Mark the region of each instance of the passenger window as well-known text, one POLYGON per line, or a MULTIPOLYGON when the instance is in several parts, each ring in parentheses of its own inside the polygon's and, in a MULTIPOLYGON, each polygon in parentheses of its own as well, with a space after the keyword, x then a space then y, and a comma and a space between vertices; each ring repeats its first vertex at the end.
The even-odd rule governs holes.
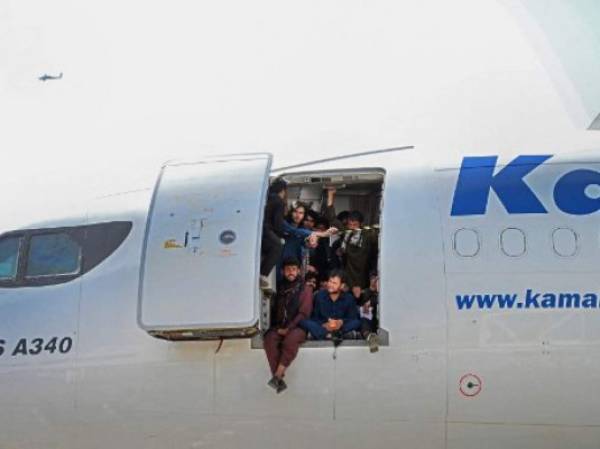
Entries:
POLYGON ((13 237, 0 240, 0 280, 12 280, 16 278, 18 263, 18 258, 21 239, 20 237, 13 237))
POLYGON ((56 276, 59 275, 77 275, 80 269, 81 253, 81 247, 66 233, 58 233, 54 234, 35 235, 31 237, 27 262, 26 277, 56 276))

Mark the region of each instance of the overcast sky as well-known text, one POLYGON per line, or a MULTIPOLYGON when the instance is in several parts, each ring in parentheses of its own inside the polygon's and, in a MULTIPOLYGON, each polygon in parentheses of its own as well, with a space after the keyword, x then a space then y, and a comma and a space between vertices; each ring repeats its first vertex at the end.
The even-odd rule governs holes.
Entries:
MULTIPOLYGON (((593 112, 595 90, 579 91, 581 58, 571 58, 571 68, 562 66, 561 49, 553 46, 547 30, 565 28, 543 12, 563 16, 565 10, 540 7, 540 1, 316 1, 149 1, 5 0, 0 3, 0 111, 4 210, 9 211, 0 222, 8 227, 6 215, 40 213, 59 202, 69 203, 112 192, 151 186, 162 162, 172 158, 198 158, 204 153, 263 151, 274 152, 277 166, 334 154, 413 144, 437 157, 457 161, 461 154, 564 152, 600 147, 600 132, 584 131, 584 123, 593 112), (62 73, 62 80, 42 82, 37 77, 62 73), (569 78, 575 81, 562 89, 560 83, 569 78)), ((584 55, 597 56, 587 33, 570 33, 584 55)), ((592 78, 592 64, 586 73, 592 78)))

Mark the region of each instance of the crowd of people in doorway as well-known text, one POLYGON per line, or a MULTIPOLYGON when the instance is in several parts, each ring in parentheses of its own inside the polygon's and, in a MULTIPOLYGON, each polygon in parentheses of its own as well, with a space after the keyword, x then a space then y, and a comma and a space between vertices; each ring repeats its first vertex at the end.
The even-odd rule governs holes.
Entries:
POLYGON ((363 228, 363 215, 358 211, 336 213, 334 204, 336 189, 332 187, 327 189, 327 200, 319 214, 303 203, 295 203, 287 212, 287 184, 281 179, 275 181, 270 188, 264 219, 261 264, 261 288, 274 291, 271 327, 264 337, 264 346, 272 376, 267 384, 280 393, 286 389, 285 372, 297 355, 300 345, 308 338, 315 340, 331 340, 336 347, 346 338, 363 338, 367 341, 371 352, 377 352, 379 343, 377 315, 379 284, 377 270, 378 238, 376 230, 363 228), (272 286, 268 277, 273 269, 277 270, 276 286, 272 286))

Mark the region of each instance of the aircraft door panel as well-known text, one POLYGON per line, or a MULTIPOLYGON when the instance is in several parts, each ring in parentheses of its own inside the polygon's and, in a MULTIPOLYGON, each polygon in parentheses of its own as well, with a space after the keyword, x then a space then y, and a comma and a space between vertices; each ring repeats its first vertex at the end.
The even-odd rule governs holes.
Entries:
POLYGON ((192 163, 171 163, 163 168, 153 199, 146 233, 145 252, 143 257, 139 312, 139 322, 144 329, 150 331, 206 331, 224 329, 246 329, 255 325, 258 319, 258 274, 263 211, 272 156, 265 154, 214 158, 192 163))

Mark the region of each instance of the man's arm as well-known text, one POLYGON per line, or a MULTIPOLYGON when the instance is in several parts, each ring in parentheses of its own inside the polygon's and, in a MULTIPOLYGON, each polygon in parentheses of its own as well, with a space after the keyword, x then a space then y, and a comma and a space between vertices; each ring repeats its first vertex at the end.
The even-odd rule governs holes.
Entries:
POLYGON ((322 209, 322 213, 324 217, 328 220, 331 226, 336 228, 339 230, 343 230, 343 225, 337 218, 334 203, 336 193, 336 189, 333 187, 327 188, 327 200, 325 205, 322 209))
POLYGON ((304 239, 308 238, 313 233, 310 230, 293 226, 285 220, 283 220, 283 229, 285 233, 304 239))
POLYGON ((338 232, 338 228, 334 227, 330 227, 328 230, 324 231, 314 231, 313 234, 317 237, 321 238, 330 237, 330 236, 335 234, 338 232))
POLYGON ((290 323, 287 328, 288 330, 292 330, 296 328, 301 320, 308 319, 311 315, 313 307, 313 291, 311 286, 305 286, 302 291, 300 297, 300 305, 299 310, 295 317, 290 323))

